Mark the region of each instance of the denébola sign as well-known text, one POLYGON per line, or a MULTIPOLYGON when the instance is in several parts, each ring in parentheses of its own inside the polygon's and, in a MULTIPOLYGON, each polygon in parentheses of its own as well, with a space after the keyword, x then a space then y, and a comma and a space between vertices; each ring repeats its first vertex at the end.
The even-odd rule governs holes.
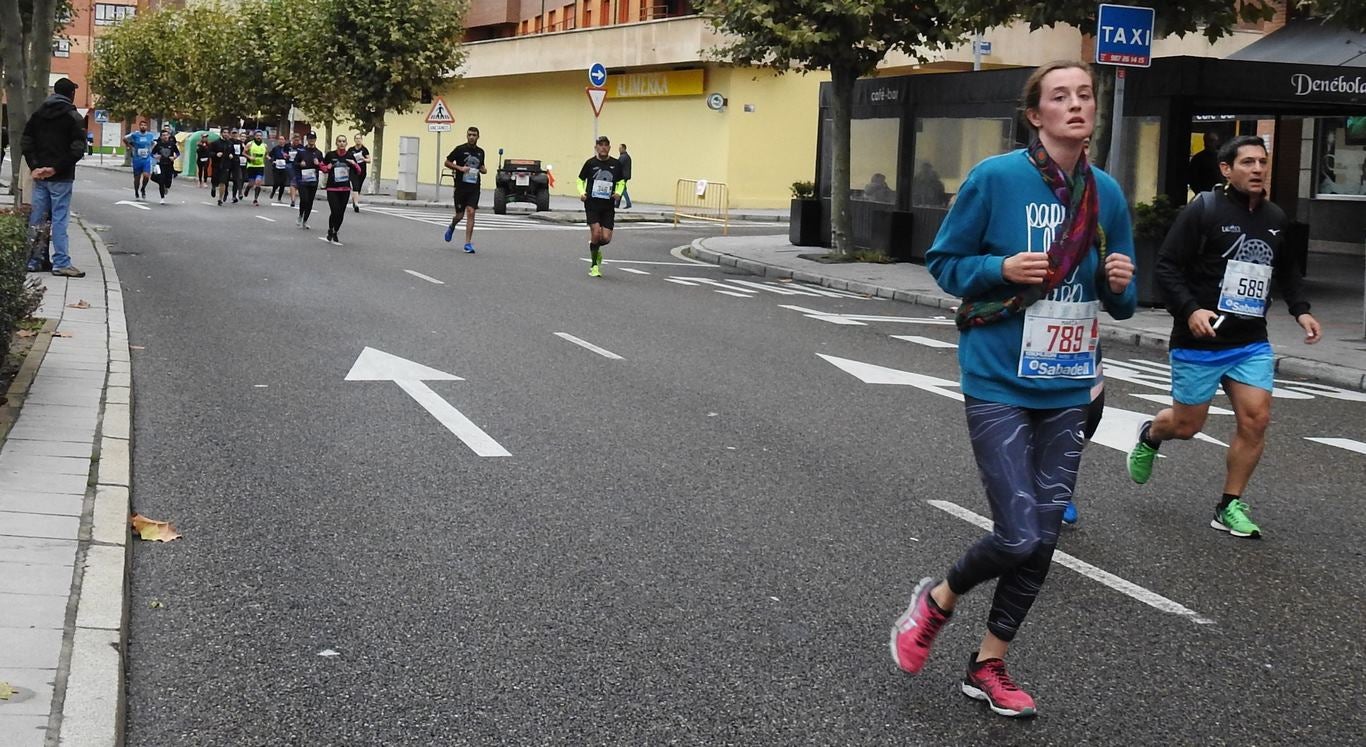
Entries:
POLYGON ((1350 96, 1366 95, 1366 78, 1341 75, 1330 78, 1319 78, 1303 73, 1297 73, 1291 76, 1291 82, 1296 96, 1306 96, 1325 93, 1352 95, 1350 96))

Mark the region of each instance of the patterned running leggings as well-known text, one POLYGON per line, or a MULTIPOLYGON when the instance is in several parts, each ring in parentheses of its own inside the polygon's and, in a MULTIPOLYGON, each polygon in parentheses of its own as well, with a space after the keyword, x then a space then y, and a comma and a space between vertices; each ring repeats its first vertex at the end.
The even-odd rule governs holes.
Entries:
POLYGON ((992 512, 995 530, 971 546, 950 571, 946 580, 953 593, 961 595, 993 577, 998 579, 987 628, 1005 642, 1013 639, 1045 581, 1056 545, 1063 510, 1072 496, 1083 446, 1082 433, 1086 418, 1086 407, 1036 410, 966 398, 966 417, 971 442, 992 512))

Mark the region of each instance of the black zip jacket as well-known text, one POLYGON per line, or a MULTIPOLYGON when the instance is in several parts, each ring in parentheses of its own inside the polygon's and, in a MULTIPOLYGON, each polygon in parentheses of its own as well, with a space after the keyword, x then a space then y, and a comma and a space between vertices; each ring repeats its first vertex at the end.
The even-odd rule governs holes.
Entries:
POLYGON ((1273 266, 1273 287, 1279 291, 1294 317, 1309 312, 1310 304, 1305 300, 1298 271, 1284 247, 1287 218, 1279 206, 1263 198, 1254 210, 1247 195, 1226 184, 1200 195, 1181 211, 1161 246, 1156 267, 1157 283, 1174 321, 1169 347, 1214 350, 1230 348, 1267 340, 1266 318, 1227 313, 1214 338, 1196 338, 1189 329, 1188 317, 1198 309, 1217 310, 1225 270, 1230 259, 1273 266))
POLYGON ((30 169, 52 167, 56 173, 46 180, 53 182, 69 182, 74 181, 76 163, 86 154, 86 141, 83 120, 70 99, 60 95, 54 94, 47 98, 26 122, 21 139, 21 151, 30 169))

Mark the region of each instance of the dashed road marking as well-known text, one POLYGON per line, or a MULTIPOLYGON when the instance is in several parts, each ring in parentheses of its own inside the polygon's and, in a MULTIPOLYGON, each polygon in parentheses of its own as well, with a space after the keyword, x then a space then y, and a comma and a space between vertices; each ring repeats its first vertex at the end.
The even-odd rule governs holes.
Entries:
POLYGON ((621 356, 603 348, 588 342, 565 332, 555 332, 556 336, 607 358, 615 360, 625 360, 621 356))
POLYGON ((892 338, 909 342, 932 348, 949 349, 954 349, 958 347, 955 343, 943 341, 932 338, 910 335, 891 335, 892 338))
POLYGON ((444 281, 439 280, 419 272, 414 271, 409 269, 405 269, 404 272, 423 280, 439 285, 445 285, 444 281))
POLYGON ((1342 438, 1318 437, 1306 437, 1306 440, 1343 449, 1361 454, 1366 454, 1366 443, 1352 439, 1342 438))

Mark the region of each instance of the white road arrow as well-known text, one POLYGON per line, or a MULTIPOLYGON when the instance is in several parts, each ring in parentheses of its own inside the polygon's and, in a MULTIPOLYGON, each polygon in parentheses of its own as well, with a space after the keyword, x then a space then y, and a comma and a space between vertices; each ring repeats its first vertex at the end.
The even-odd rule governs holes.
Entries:
POLYGON ((139 209, 146 210, 151 210, 150 206, 139 203, 132 201, 122 200, 115 203, 117 205, 128 205, 139 209))
POLYGON ((963 394, 955 389, 960 385, 956 382, 939 378, 822 354, 817 355, 823 359, 866 383, 910 386, 960 401, 964 400, 963 394))
POLYGON ((428 380, 447 381, 464 381, 460 377, 366 346, 346 376, 345 381, 393 381, 480 457, 510 456, 509 452, 458 410, 423 383, 428 380))

